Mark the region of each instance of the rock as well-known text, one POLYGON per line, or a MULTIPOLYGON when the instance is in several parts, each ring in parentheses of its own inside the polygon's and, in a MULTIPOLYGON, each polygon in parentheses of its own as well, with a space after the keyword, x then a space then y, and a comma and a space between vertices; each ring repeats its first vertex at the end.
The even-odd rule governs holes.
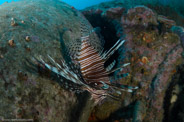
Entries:
POLYGON ((88 119, 93 102, 88 99, 89 94, 81 93, 78 97, 73 93, 62 88, 53 78, 49 72, 40 72, 39 66, 33 64, 33 57, 39 57, 41 54, 44 59, 47 59, 47 55, 51 55, 54 59, 59 60, 61 59, 61 52, 59 31, 60 32, 64 30, 70 30, 64 35, 63 39, 68 42, 75 39, 80 38, 80 20, 84 19, 79 12, 63 2, 51 0, 23 0, 25 1, 7 3, 0 6, 0 33, 1 37, 0 42, 0 94, 0 118, 9 119, 31 119, 34 121, 51 121, 56 122, 60 121, 64 122, 71 121, 79 121, 84 122, 88 119), (68 41, 68 37, 70 37, 69 41, 68 41))
POLYGON ((164 24, 164 26, 165 24, 167 28, 171 28, 171 27, 176 25, 176 22, 173 20, 171 20, 162 15, 160 15, 159 14, 158 19, 159 22, 164 24))
POLYGON ((175 6, 172 4, 168 6, 166 4, 166 6, 159 4, 154 5, 150 4, 145 5, 147 6, 153 10, 154 10, 158 13, 156 14, 163 15, 166 17, 163 17, 171 20, 174 20, 177 26, 182 26, 184 21, 184 17, 182 13, 179 11, 183 11, 183 10, 180 9, 180 10, 177 8, 176 10, 176 6, 175 6))
POLYGON ((137 6, 133 8, 128 10, 127 14, 122 17, 121 22, 123 25, 127 27, 138 26, 146 28, 150 25, 158 25, 157 21, 157 17, 156 13, 155 13, 150 9, 145 6, 137 6))
POLYGON ((184 48, 184 28, 180 26, 172 26, 171 31, 177 34, 180 38, 181 43, 184 48))
MULTIPOLYGON (((183 31, 182 27, 177 28, 173 29, 175 21, 157 13, 156 14, 157 10, 153 10, 145 6, 137 6, 129 7, 121 2, 114 1, 112 2, 104 3, 99 5, 90 7, 86 9, 82 10, 82 12, 84 15, 91 23, 94 27, 97 26, 102 28, 101 33, 106 41, 106 43, 110 43, 109 41, 111 36, 115 38, 115 39, 111 39, 111 44, 116 42, 117 38, 122 38, 126 40, 124 47, 119 51, 118 60, 120 66, 125 62, 129 62, 132 64, 127 68, 123 70, 129 73, 128 77, 122 79, 120 82, 125 85, 134 86, 139 86, 140 88, 135 92, 131 94, 129 93, 122 93, 121 107, 113 109, 114 107, 111 110, 111 105, 96 106, 93 111, 91 115, 92 120, 98 119, 102 121, 112 120, 112 117, 118 116, 115 120, 121 121, 134 120, 154 122, 160 122, 166 117, 164 113, 167 109, 163 107, 166 101, 165 97, 168 93, 166 92, 169 90, 168 86, 173 83, 173 76, 176 74, 178 67, 182 65, 183 61, 182 54, 183 50, 182 43, 182 39, 183 31), (107 11, 118 7, 125 8, 124 12, 120 12, 122 15, 118 17, 116 16, 108 16, 107 11), (136 110, 127 110, 128 106, 131 106, 132 102, 141 100, 140 106, 138 103, 136 110), (97 8, 104 12, 96 15, 95 11, 97 8), (103 108, 108 109, 106 112, 94 112, 98 110, 102 111, 103 108), (98 20, 98 24, 93 20, 98 20), (128 115, 125 113, 129 113, 128 115)), ((111 104, 114 106, 118 106, 112 104, 120 104, 115 102, 111 104)), ((117 75, 118 73, 113 74, 117 75)))
POLYGON ((121 17, 121 16, 123 13, 125 9, 121 7, 116 7, 118 8, 109 8, 106 12, 105 14, 107 15, 104 15, 110 18, 117 18, 121 17))

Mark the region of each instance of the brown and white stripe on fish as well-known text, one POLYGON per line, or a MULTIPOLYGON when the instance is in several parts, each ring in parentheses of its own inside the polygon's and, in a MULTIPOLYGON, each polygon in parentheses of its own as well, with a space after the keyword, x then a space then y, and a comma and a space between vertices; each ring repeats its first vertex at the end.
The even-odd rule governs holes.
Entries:
MULTIPOLYGON (((69 50, 68 56, 72 59, 70 63, 67 63, 63 60, 61 60, 61 64, 58 64, 52 57, 48 56, 54 66, 52 66, 47 63, 42 59, 40 57, 40 62, 45 65, 45 67, 55 73, 59 76, 63 77, 75 84, 82 85, 81 89, 89 91, 92 95, 92 98, 96 99, 94 100, 98 102, 100 101, 98 100, 104 98, 107 96, 114 98, 113 92, 114 93, 122 94, 121 93, 120 91, 125 91, 132 92, 133 89, 137 89, 137 87, 132 87, 124 86, 120 84, 112 84, 109 79, 114 79, 108 75, 119 69, 121 69, 126 66, 130 64, 128 63, 123 65, 122 67, 114 68, 116 61, 114 61, 105 68, 104 65, 105 63, 114 53, 117 50, 124 44, 125 40, 123 40, 119 39, 108 51, 104 51, 99 45, 103 43, 95 44, 91 39, 91 35, 95 34, 95 31, 92 31, 87 34, 83 34, 80 40, 80 45, 76 43, 77 48, 75 48, 77 50, 69 50), (72 61, 76 62, 78 63, 73 63, 72 61)), ((74 46, 75 47, 75 43, 74 46)))

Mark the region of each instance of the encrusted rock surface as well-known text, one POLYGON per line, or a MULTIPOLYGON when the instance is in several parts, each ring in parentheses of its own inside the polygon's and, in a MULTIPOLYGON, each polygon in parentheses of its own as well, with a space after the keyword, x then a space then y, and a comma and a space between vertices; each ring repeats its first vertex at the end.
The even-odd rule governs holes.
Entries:
POLYGON ((132 93, 123 93, 122 97, 122 101, 119 103, 111 102, 111 104, 107 104, 102 106, 98 106, 94 109, 90 119, 91 122, 95 121, 104 120, 114 121, 116 120, 124 122, 130 121, 161 122, 167 115, 163 112, 168 110, 162 106, 173 97, 166 98, 169 88, 170 84, 174 83, 173 79, 176 73, 179 66, 183 64, 182 51, 183 53, 183 38, 182 40, 183 31, 182 27, 176 28, 172 28, 176 25, 175 21, 157 13, 153 10, 145 6, 136 6, 129 9, 126 5, 120 2, 113 2, 105 3, 85 9, 82 12, 85 16, 91 23, 94 27, 97 26, 101 27, 103 36, 107 43, 110 39, 109 37, 119 38, 123 38, 127 40, 125 44, 123 49, 119 51, 119 65, 124 62, 130 62, 131 64, 128 68, 124 69, 125 72, 129 72, 129 76, 121 80, 121 83, 126 85, 139 86, 138 90, 132 93), (117 106, 113 104, 121 104, 121 107, 114 109, 114 107, 111 110, 111 106, 115 106, 117 106), (103 113, 102 107, 108 109, 109 113, 103 113), (109 30, 111 33, 111 37, 109 34, 105 34, 109 30), (135 106, 133 110, 131 106, 135 106), (93 20, 99 20, 96 22, 93 20))
POLYGON ((134 26, 142 26, 146 28, 150 25, 148 24, 157 25, 158 25, 157 20, 157 14, 155 13, 150 9, 144 6, 136 6, 135 8, 129 9, 125 17, 125 15, 124 15, 121 20, 121 24, 122 23, 127 26, 129 27, 134 26))
POLYGON ((23 0, 25 1, 6 3, 0 5, 0 94, 0 118, 9 119, 32 119, 36 122, 37 121, 67 122, 72 121, 86 121, 88 118, 92 103, 88 98, 88 94, 84 93, 77 96, 73 93, 64 89, 51 77, 49 73, 39 72, 39 67, 33 64, 33 57, 39 57, 40 55, 47 61, 47 55, 51 55, 54 59, 59 60, 61 59, 60 37, 59 33, 63 30, 68 30, 67 34, 62 38, 68 40, 67 36, 74 40, 80 37, 80 21, 78 20, 84 19, 74 8, 62 2, 51 0, 23 0), (86 101, 88 101, 86 105, 86 101))

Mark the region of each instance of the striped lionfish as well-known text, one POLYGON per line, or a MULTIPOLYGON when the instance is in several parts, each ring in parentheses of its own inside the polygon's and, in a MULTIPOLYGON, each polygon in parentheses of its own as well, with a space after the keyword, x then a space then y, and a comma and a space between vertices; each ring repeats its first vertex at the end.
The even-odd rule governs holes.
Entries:
MULTIPOLYGON (((80 44, 74 44, 74 47, 78 46, 77 50, 70 50, 68 51, 70 56, 69 57, 73 61, 67 62, 63 60, 62 59, 60 64, 56 62, 55 61, 52 57, 48 56, 48 57, 54 66, 50 65, 47 63, 41 58, 40 58, 39 62, 47 68, 59 76, 66 79, 72 83, 78 85, 76 89, 73 85, 72 89, 75 91, 82 90, 86 90, 90 92, 92 97, 95 101, 95 103, 98 103, 109 95, 112 98, 117 98, 117 94, 119 95, 122 93, 119 91, 125 91, 132 92, 133 89, 137 89, 137 87, 134 87, 126 86, 116 83, 117 84, 109 82, 114 78, 109 76, 112 73, 119 69, 121 69, 126 66, 130 64, 128 63, 124 64, 123 66, 118 68, 114 68, 115 66, 116 61, 114 61, 109 65, 106 67, 104 67, 105 62, 113 55, 116 50, 117 50, 124 44, 125 40, 120 39, 107 51, 102 51, 105 49, 100 49, 96 46, 95 48, 95 44, 99 43, 92 40, 91 41, 91 36, 96 33, 95 32, 94 30, 89 33, 86 35, 83 34, 85 29, 81 29, 83 35, 80 39, 80 44)), ((65 82, 62 79, 61 82, 65 82)), ((65 84, 67 85, 66 81, 65 84)))

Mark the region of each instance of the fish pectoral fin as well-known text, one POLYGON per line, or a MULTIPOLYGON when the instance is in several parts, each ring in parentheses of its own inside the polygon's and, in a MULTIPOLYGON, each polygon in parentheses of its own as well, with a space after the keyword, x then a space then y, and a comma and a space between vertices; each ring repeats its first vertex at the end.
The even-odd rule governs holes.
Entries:
POLYGON ((130 92, 134 92, 132 91, 138 89, 137 85, 136 87, 126 85, 118 84, 120 83, 115 83, 111 85, 113 86, 113 88, 123 91, 130 92))
POLYGON ((120 48, 120 46, 124 44, 125 40, 123 40, 119 39, 107 52, 105 50, 104 54, 103 52, 101 56, 102 58, 103 59, 107 61, 110 57, 113 53, 114 55, 114 52, 120 48))
POLYGON ((118 70, 121 70, 125 67, 131 64, 129 63, 125 63, 127 64, 124 64, 120 67, 113 69, 112 68, 109 72, 108 70, 108 74, 110 74, 118 70))
POLYGON ((50 65, 47 63, 40 57, 40 60, 37 59, 37 62, 42 64, 43 65, 48 69, 59 76, 61 76, 67 79, 68 80, 72 81, 74 83, 78 83, 79 81, 79 79, 75 73, 71 71, 67 65, 64 61, 62 61, 62 65, 59 65, 59 64, 55 62, 55 60, 48 55, 49 58, 56 67, 55 67, 51 65, 50 65))
POLYGON ((116 64, 116 60, 113 61, 113 62, 106 67, 106 71, 108 71, 108 72, 112 70, 112 69, 115 65, 116 64))

